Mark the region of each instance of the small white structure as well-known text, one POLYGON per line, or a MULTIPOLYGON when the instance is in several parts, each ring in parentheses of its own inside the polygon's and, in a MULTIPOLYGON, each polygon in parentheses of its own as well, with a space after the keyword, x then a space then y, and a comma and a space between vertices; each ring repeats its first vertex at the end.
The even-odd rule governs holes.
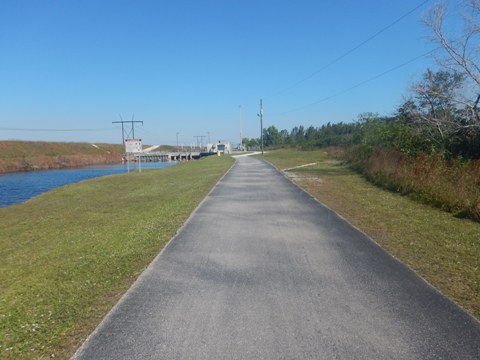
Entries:
POLYGON ((223 142, 219 142, 215 144, 207 144, 207 152, 221 154, 230 154, 231 152, 231 147, 230 143, 223 142))
POLYGON ((141 153, 142 151, 142 140, 140 139, 125 139, 125 143, 126 153, 141 153))

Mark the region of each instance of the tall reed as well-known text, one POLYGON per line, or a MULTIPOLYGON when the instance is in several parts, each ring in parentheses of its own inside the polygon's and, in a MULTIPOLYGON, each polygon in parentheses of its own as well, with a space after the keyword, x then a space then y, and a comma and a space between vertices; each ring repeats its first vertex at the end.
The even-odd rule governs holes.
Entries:
POLYGON ((418 154, 414 156, 404 154, 398 151, 390 150, 376 150, 368 155, 354 148, 350 148, 339 155, 347 160, 357 169, 362 172, 367 179, 376 184, 387 189, 407 195, 415 199, 454 213, 458 216, 465 217, 480 221, 480 160, 445 159, 437 155, 418 154))

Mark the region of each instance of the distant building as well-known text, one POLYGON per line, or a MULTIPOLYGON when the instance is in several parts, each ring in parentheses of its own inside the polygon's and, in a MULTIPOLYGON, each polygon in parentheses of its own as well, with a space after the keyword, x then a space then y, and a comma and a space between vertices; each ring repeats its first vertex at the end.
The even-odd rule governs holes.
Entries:
POLYGON ((220 154, 230 154, 231 152, 231 147, 230 143, 223 142, 219 142, 215 144, 208 144, 207 147, 207 152, 215 153, 220 154))

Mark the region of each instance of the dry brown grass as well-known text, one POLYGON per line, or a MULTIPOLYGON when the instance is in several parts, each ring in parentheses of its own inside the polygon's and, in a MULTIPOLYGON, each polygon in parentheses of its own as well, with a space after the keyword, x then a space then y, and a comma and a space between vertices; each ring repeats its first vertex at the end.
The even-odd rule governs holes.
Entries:
POLYGON ((26 171, 50 169, 68 168, 91 165, 112 164, 120 162, 125 148, 122 145, 102 144, 76 143, 46 142, 10 141, 0 141, 0 173, 20 171, 26 171))
POLYGON ((464 217, 480 221, 480 160, 465 161, 457 160, 445 160, 439 156, 428 156, 421 154, 414 156, 410 156, 393 151, 376 151, 366 159, 360 159, 351 151, 346 153, 346 158, 351 161, 359 167, 368 180, 382 187, 411 197, 422 202, 453 213, 457 216, 464 217))

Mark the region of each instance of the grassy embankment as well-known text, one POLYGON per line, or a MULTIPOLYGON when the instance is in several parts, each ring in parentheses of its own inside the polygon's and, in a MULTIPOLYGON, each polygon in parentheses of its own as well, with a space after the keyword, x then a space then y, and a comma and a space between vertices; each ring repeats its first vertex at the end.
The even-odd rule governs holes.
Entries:
POLYGON ((316 163, 316 165, 287 171, 294 181, 319 200, 343 216, 370 236, 385 249, 408 265, 448 297, 452 299, 480 319, 480 224, 471 220, 458 218, 453 214, 416 202, 405 196, 383 190, 371 184, 344 164, 331 158, 323 151, 305 151, 283 150, 265 153, 265 159, 281 169, 289 168, 308 163, 316 163))
POLYGON ((106 313, 158 253, 233 162, 232 157, 210 157, 202 160, 180 164, 172 167, 95 179, 57 189, 39 196, 24 204, 0 209, 0 247, 1 251, 0 272, 0 359, 13 359, 68 358, 95 327, 106 313))
POLYGON ((54 169, 92 165, 120 163, 124 152, 124 145, 102 144, 76 143, 48 142, 16 141, 0 141, 0 173, 19 171, 26 171, 46 169, 54 169))

